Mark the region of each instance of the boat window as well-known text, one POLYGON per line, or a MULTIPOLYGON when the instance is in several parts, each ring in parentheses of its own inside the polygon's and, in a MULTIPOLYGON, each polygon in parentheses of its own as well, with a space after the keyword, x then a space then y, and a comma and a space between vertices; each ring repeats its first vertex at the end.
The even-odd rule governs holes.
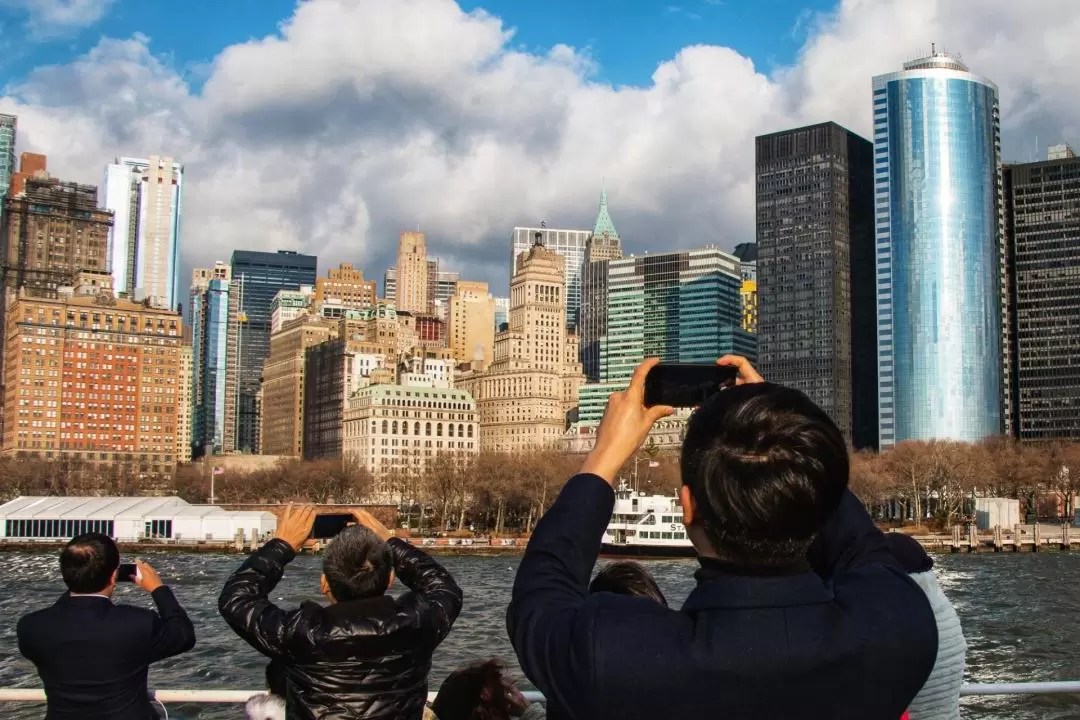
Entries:
POLYGON ((672 539, 672 533, 668 532, 664 532, 662 535, 662 539, 672 539))
POLYGON ((656 515, 649 514, 642 520, 640 524, 649 525, 656 525, 656 515))

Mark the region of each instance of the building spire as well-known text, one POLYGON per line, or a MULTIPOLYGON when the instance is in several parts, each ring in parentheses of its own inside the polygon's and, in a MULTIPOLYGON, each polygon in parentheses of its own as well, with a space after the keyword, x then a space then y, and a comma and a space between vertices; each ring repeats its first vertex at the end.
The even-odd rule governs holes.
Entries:
POLYGON ((603 187, 597 216, 593 232, 593 236, 606 236, 617 240, 619 237, 608 211, 606 187, 603 187))

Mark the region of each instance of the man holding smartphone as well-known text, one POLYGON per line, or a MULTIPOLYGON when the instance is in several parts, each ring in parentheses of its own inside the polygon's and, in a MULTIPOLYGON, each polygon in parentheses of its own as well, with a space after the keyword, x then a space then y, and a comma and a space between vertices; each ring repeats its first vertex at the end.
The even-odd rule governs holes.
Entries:
POLYGON ((148 563, 141 561, 121 567, 116 542, 105 534, 89 533, 71 539, 60 555, 61 574, 68 591, 52 606, 23 616, 17 626, 19 652, 36 666, 46 691, 49 720, 96 718, 115 720, 144 720, 157 717, 147 686, 149 664, 186 652, 195 646, 194 626, 170 590, 148 563), (150 594, 158 611, 127 605, 115 605, 112 600, 117 582, 130 581, 150 594))
POLYGON ((432 654, 449 632, 462 607, 462 592, 447 570, 427 554, 391 534, 375 517, 361 509, 354 513, 355 524, 342 529, 325 548, 320 589, 330 606, 306 602, 296 609, 284 610, 271 603, 268 595, 280 581, 286 567, 311 537, 317 515, 311 506, 290 506, 280 520, 275 538, 250 556, 227 581, 219 599, 219 612, 238 635, 277 664, 283 672, 288 718, 380 719, 419 718, 424 710, 432 654), (397 598, 388 592, 395 576, 411 591, 397 598))

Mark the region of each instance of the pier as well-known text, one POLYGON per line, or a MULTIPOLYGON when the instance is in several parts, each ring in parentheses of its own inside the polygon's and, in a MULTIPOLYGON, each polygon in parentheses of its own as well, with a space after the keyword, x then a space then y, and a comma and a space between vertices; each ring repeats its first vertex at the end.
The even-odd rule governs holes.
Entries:
POLYGON ((929 551, 943 553, 1002 552, 1035 552, 1080 550, 1080 529, 1068 523, 1056 524, 1016 525, 1008 529, 996 527, 989 531, 979 532, 974 524, 963 526, 959 525, 953 526, 951 534, 912 534, 913 538, 929 551))

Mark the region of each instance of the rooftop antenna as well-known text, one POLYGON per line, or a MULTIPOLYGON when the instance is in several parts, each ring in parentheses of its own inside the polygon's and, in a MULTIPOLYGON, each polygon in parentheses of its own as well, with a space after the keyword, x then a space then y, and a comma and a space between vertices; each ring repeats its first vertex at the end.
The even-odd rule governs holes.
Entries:
POLYGON ((932 57, 936 55, 936 44, 935 42, 931 42, 931 55, 932 57))

